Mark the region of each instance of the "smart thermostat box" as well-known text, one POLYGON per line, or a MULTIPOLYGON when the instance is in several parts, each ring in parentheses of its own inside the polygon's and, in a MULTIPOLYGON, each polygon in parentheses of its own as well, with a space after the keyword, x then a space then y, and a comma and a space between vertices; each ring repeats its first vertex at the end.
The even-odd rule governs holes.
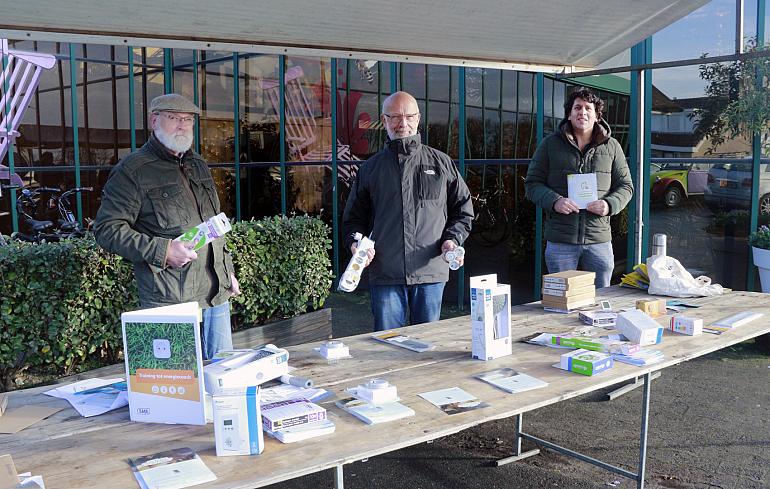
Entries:
POLYGON ((257 385, 243 388, 224 389, 212 397, 216 454, 218 456, 251 455, 260 454, 264 448, 264 443, 260 405, 260 389, 257 385))

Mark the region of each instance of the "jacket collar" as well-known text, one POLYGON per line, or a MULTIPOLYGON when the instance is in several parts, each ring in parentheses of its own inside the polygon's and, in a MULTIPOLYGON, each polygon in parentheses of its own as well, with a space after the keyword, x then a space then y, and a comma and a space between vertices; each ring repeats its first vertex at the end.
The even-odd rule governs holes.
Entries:
POLYGON ((421 136, 419 133, 415 135, 403 138, 393 139, 392 141, 389 137, 385 146, 397 155, 410 155, 418 151, 421 146, 421 136))
MULTIPOLYGON (((609 139, 611 134, 611 130, 608 124, 604 119, 601 119, 596 122, 592 135, 590 146, 597 146, 606 143, 609 139)), ((572 126, 568 118, 564 118, 559 125, 559 130, 563 137, 569 142, 577 146, 577 142, 572 129, 572 126)))

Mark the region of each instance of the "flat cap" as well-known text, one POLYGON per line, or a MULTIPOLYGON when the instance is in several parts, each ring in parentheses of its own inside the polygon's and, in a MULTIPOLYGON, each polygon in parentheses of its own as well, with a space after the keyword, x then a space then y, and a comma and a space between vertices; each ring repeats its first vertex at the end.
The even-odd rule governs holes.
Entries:
POLYGON ((200 114, 200 109, 192 102, 179 94, 171 93, 155 97, 150 104, 150 112, 160 112, 167 111, 185 113, 200 114))

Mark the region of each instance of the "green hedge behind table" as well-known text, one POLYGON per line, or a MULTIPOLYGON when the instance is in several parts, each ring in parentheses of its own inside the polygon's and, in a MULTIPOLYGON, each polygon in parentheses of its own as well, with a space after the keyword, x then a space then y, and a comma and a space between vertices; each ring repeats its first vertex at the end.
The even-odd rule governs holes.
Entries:
MULTIPOLYGON (((105 252, 90 237, 66 242, 36 244, 12 242, 6 247, 0 247, 0 391, 13 389, 21 382, 21 372, 28 371, 41 378, 70 374, 84 365, 88 367, 118 362, 122 344, 120 313, 138 308, 132 265, 116 256, 105 252)), ((280 217, 237 223, 227 238, 243 295, 232 301, 235 322, 242 326, 261 324, 273 319, 291 317, 322 306, 330 291, 332 276, 328 250, 330 246, 329 227, 317 218, 304 217, 280 217)))

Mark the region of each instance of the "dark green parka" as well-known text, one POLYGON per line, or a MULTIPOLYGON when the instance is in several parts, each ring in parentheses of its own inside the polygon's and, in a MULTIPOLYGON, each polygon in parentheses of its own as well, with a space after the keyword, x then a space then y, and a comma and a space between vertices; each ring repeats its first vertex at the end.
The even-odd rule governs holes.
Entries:
POLYGON ((633 194, 633 186, 626 159, 621 146, 610 134, 610 128, 604 120, 599 120, 595 125, 591 142, 581 152, 572 133, 571 123, 566 119, 560 123, 558 131, 544 139, 537 149, 529 166, 525 182, 526 195, 528 199, 546 211, 545 237, 547 241, 574 244, 593 244, 611 241, 610 216, 620 213, 629 202, 633 194), (567 174, 596 172, 598 196, 609 204, 608 216, 599 216, 585 210, 567 215, 554 212, 553 207, 559 197, 567 197, 567 174))

